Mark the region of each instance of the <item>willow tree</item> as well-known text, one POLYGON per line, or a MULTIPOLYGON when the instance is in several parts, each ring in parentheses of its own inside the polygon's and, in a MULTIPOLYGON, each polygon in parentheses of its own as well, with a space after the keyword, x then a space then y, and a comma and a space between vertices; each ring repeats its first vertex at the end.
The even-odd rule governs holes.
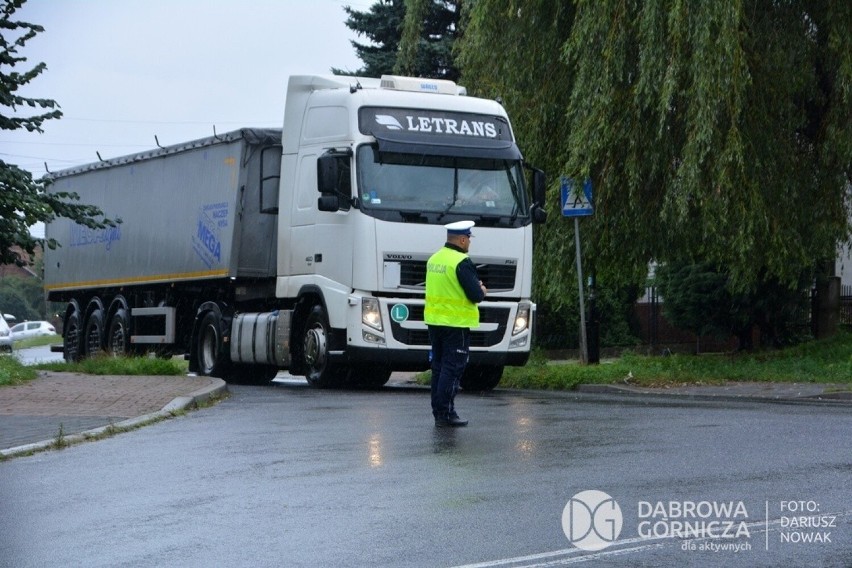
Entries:
POLYGON ((747 2, 579 2, 575 23, 561 53, 571 75, 571 97, 565 113, 572 130, 565 151, 565 170, 594 177, 598 190, 597 254, 603 262, 616 263, 624 254, 635 262, 676 258, 700 260, 726 268, 736 286, 747 290, 763 280, 777 280, 794 286, 803 271, 836 257, 837 243, 849 236, 849 193, 852 158, 852 42, 852 5, 846 2, 759 0, 747 2))
POLYGON ((573 239, 570 224, 559 217, 558 178, 570 131, 565 116, 568 103, 570 82, 567 68, 559 56, 574 20, 574 10, 571 4, 546 0, 478 0, 465 3, 462 18, 464 33, 457 45, 457 61, 462 70, 461 81, 472 95, 501 99, 510 116, 515 136, 527 161, 547 172, 550 187, 547 206, 550 211, 548 223, 537 228, 534 244, 534 286, 536 298, 551 310, 558 311, 563 308, 576 306, 576 283, 572 288, 568 283, 573 282, 573 239))
MULTIPOLYGON (((545 165, 550 173, 551 209, 558 203, 558 174, 592 178, 595 190, 595 217, 583 222, 585 256, 596 271, 629 279, 653 261, 690 260, 710 263, 727 271, 739 289, 753 289, 760 281, 775 280, 794 286, 804 272, 835 256, 837 243, 849 237, 852 96, 852 3, 827 1, 766 0, 713 2, 594 0, 573 2, 479 0, 471 4, 459 57, 463 82, 480 94, 502 94, 527 158, 545 165)), ((571 225, 552 214, 536 246, 537 295, 545 299, 565 296, 564 272, 570 271, 571 225)))
POLYGON ((460 30, 458 25, 461 11, 461 0, 405 0, 405 14, 394 73, 398 74, 451 80, 456 81, 459 75, 452 53, 452 49, 460 30))

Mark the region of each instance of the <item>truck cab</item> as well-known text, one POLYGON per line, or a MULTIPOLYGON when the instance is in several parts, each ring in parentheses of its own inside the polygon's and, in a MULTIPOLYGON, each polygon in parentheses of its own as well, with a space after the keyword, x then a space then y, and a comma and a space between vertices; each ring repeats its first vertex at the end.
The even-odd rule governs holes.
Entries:
POLYGON ((464 96, 464 90, 449 81, 386 76, 381 79, 299 76, 290 79, 284 125, 280 191, 277 295, 282 297, 305 296, 316 290, 310 311, 319 312, 321 337, 307 337, 305 343, 320 351, 307 354, 306 376, 321 385, 354 378, 382 383, 393 370, 421 370, 429 368, 429 336, 423 317, 426 259, 445 242, 445 224, 460 220, 475 220, 474 243, 469 254, 490 294, 480 306, 481 324, 472 333, 469 370, 462 382, 464 388, 487 388, 495 386, 505 365, 524 365, 529 353, 535 305, 531 302, 532 224, 543 221, 543 173, 533 172, 533 195, 528 188, 522 157, 504 109, 498 102, 464 96))

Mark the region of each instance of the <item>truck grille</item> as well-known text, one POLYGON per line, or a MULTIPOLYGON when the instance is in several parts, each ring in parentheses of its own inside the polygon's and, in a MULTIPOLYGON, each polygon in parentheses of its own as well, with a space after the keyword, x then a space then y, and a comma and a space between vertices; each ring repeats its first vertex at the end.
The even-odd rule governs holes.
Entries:
MULTIPOLYGON (((510 308, 498 308, 480 307, 480 323, 495 323, 499 325, 496 330, 487 332, 472 330, 470 347, 489 347, 497 344, 504 338, 510 313, 510 308)), ((391 320, 391 331, 395 340, 406 345, 415 346, 430 346, 428 330, 414 330, 401 327, 399 323, 391 320)), ((424 306, 420 304, 406 304, 409 310, 409 316, 408 321, 423 322, 424 318, 424 306)))
MULTIPOLYGON (((477 273, 484 284, 489 291, 508 291, 514 289, 516 274, 516 265, 502 264, 476 264, 477 273)), ((420 260, 406 260, 401 262, 401 272, 400 285, 408 287, 416 287, 425 288, 426 270, 426 261, 420 260)))

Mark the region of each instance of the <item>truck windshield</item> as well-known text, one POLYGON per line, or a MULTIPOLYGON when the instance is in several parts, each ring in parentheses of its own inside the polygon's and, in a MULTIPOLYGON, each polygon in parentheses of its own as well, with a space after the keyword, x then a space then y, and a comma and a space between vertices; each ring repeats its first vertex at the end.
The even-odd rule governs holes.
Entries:
POLYGON ((358 189, 359 204, 364 213, 389 220, 428 223, 448 223, 457 218, 473 219, 482 224, 496 226, 518 226, 527 222, 528 206, 520 161, 477 158, 389 153, 380 154, 375 146, 365 145, 359 148, 357 155, 358 189))

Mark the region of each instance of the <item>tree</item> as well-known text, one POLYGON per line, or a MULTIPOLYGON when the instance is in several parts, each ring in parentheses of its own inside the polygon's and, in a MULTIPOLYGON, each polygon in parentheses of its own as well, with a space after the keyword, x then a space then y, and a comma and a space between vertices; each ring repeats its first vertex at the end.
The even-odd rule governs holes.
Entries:
MULTIPOLYGON (((549 204, 558 206, 559 173, 594 180, 595 216, 582 222, 586 270, 619 285, 638 282, 650 261, 681 260, 723 267, 733 291, 756 291, 765 282, 796 289, 802 276, 835 256, 837 244, 850 237, 852 150, 852 46, 852 4, 830 0, 730 2, 616 1, 478 0, 468 6, 464 36, 456 47, 463 82, 474 94, 503 97, 526 158, 550 172, 549 204)), ((535 242, 535 291, 537 299, 569 304, 575 300, 566 282, 575 281, 570 261, 574 228, 553 215, 535 242)))
POLYGON ((596 210, 610 227, 598 226, 598 238, 592 254, 609 264, 627 258, 637 263, 678 258, 724 266, 735 290, 754 290, 762 281, 776 280, 793 288, 802 272, 835 256, 838 242, 849 237, 850 175, 852 171, 852 136, 847 126, 852 118, 852 7, 848 3, 763 0, 749 3, 603 2, 582 3, 561 54, 572 79, 570 100, 565 110, 570 130, 563 169, 576 175, 591 175, 596 182, 596 210))
POLYGON ((712 335, 725 340, 732 334, 740 336, 740 348, 747 347, 751 329, 748 315, 738 308, 742 303, 731 294, 727 287, 727 276, 709 265, 672 262, 657 267, 655 278, 656 284, 663 298, 663 310, 669 322, 679 328, 692 332, 697 336, 712 335))
MULTIPOLYGON (((29 232, 29 227, 38 222, 48 222, 57 217, 65 217, 92 228, 114 227, 117 221, 103 218, 100 208, 77 203, 79 196, 71 192, 45 192, 50 180, 36 179, 28 172, 0 159, 0 263, 6 264, 20 261, 19 256, 10 248, 16 245, 32 255, 37 241, 29 232)), ((40 63, 21 73, 15 69, 28 60, 18 53, 29 40, 44 31, 43 27, 12 19, 15 13, 26 0, 4 0, 0 13, 0 102, 0 130, 25 129, 30 132, 41 132, 44 121, 61 118, 62 114, 54 100, 20 95, 18 90, 27 85, 46 69, 46 64, 40 63), (37 114, 21 115, 22 106, 37 109, 37 114)), ((54 249, 59 243, 51 237, 45 244, 54 249)))
POLYGON ((369 39, 370 43, 351 42, 357 54, 365 66, 354 72, 332 69, 336 74, 378 77, 384 74, 404 74, 414 76, 457 80, 459 74, 454 62, 453 46, 458 33, 461 10, 461 0, 378 0, 366 12, 360 12, 348 6, 343 7, 348 16, 346 26, 369 39))
POLYGON ((356 75, 374 77, 392 73, 396 60, 405 12, 405 0, 378 0, 365 13, 344 5, 344 10, 348 16, 345 23, 347 27, 368 39, 370 43, 351 42, 359 59, 364 63, 364 67, 354 72, 333 68, 332 73, 344 75, 356 75))
POLYGON ((43 320, 46 316, 46 303, 41 279, 27 279, 11 276, 0 279, 0 312, 14 314, 20 321, 33 320, 43 320))
MULTIPOLYGON (((465 3, 462 18, 463 35, 455 45, 456 60, 462 71, 461 81, 471 95, 501 99, 510 116, 514 133, 526 161, 548 172, 548 193, 547 206, 551 213, 546 224, 536 228, 534 244, 533 291, 535 299, 540 303, 541 326, 568 330, 569 344, 578 336, 579 321, 577 284, 574 259, 574 225, 559 217, 559 182, 570 132, 565 113, 569 101, 571 78, 566 65, 560 61, 559 55, 573 25, 576 10, 571 3, 542 0, 478 0, 474 3, 465 3)), ((647 264, 625 263, 602 265, 591 253, 590 245, 597 237, 589 229, 595 218, 581 220, 584 265, 586 274, 596 274, 602 344, 625 344, 630 334, 633 304, 641 292, 647 273, 647 264)), ((563 347, 550 342, 547 347, 563 347)))
POLYGON ((397 60, 394 70, 395 74, 409 75, 456 81, 459 75, 452 53, 453 46, 460 31, 459 24, 462 6, 461 0, 449 1, 421 0, 406 0, 406 11, 397 60))
POLYGON ((777 347, 796 342, 809 333, 806 319, 808 299, 807 288, 811 279, 809 273, 803 274, 799 285, 789 288, 776 280, 761 278, 756 290, 749 292, 734 291, 726 272, 710 265, 674 261, 657 267, 655 280, 663 299, 663 310, 667 318, 673 325, 692 332, 699 336, 712 335, 721 338, 736 336, 741 350, 752 349, 752 332, 755 327, 759 328, 761 344, 766 347, 777 347))

